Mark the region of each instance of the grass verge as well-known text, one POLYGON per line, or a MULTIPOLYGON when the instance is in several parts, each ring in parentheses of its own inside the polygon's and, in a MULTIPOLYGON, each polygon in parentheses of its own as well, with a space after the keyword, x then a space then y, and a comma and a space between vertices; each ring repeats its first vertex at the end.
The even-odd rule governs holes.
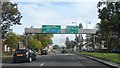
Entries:
POLYGON ((106 60, 118 63, 120 64, 120 54, 112 53, 102 53, 90 52, 80 52, 80 54, 88 55, 91 56, 105 60, 106 60))

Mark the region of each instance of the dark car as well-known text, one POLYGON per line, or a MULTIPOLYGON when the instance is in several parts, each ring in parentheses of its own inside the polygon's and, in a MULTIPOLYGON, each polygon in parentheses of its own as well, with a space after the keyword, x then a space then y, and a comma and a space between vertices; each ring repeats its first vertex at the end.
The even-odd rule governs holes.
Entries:
POLYGON ((47 51, 48 50, 45 49, 41 50, 41 55, 47 55, 47 51))
POLYGON ((30 49, 17 49, 14 54, 13 57, 13 63, 18 62, 33 62, 31 61, 36 60, 36 55, 34 51, 30 49))
POLYGON ((62 50, 62 53, 67 53, 69 51, 65 50, 62 50))
POLYGON ((114 48, 110 50, 110 52, 115 53, 120 53, 120 48, 114 48))

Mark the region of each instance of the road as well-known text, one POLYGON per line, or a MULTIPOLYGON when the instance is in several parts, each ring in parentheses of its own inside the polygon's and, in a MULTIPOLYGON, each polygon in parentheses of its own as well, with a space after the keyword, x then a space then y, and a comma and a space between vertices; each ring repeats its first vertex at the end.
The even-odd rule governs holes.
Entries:
POLYGON ((79 67, 77 66, 84 67, 92 67, 96 68, 100 67, 105 68, 111 68, 109 67, 108 67, 105 65, 96 61, 92 60, 88 58, 73 54, 67 53, 66 54, 56 53, 50 52, 52 53, 50 53, 47 55, 39 55, 37 56, 37 60, 30 63, 25 63, 27 62, 23 63, 12 63, 12 61, 10 60, 6 62, 3 62, 3 68, 5 68, 7 66, 35 66, 39 67, 46 66, 75 66, 79 67))

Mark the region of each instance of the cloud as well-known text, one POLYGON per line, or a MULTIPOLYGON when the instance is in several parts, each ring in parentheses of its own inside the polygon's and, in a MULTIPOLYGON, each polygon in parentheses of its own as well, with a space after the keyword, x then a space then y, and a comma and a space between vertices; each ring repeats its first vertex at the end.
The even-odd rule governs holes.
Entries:
POLYGON ((74 40, 75 36, 75 34, 56 34, 55 36, 54 34, 53 43, 56 44, 62 45, 60 44, 65 43, 66 39, 66 37, 69 37, 70 40, 68 41, 74 40))
MULTIPOLYGON (((64 28, 68 25, 75 25, 81 23, 82 23, 84 28, 86 28, 86 24, 89 22, 93 22, 90 24, 88 24, 88 28, 93 28, 95 25, 97 21, 98 23, 97 16, 97 7, 96 5, 97 1, 93 0, 95 2, 87 2, 89 1, 85 2, 30 2, 31 0, 28 2, 29 1, 23 2, 18 2, 18 5, 19 9, 23 16, 22 21, 21 19, 22 26, 13 26, 14 33, 15 32, 19 34, 25 33, 24 32, 24 28, 26 27, 30 27, 32 26, 36 28, 41 28, 42 25, 61 25, 62 28, 64 28), (72 22, 76 22, 76 24, 72 24, 72 22)), ((67 35, 67 34, 63 36, 59 35, 54 35, 54 42, 58 43, 62 42, 60 40, 61 36, 64 43, 66 36, 68 36, 72 39, 74 40, 74 34, 70 35, 67 35)))

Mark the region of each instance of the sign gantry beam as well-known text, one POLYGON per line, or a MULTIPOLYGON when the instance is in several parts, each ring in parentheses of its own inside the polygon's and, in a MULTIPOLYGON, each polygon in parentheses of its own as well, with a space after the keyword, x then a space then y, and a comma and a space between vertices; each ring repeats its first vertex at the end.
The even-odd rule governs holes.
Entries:
POLYGON ((42 32, 42 28, 25 28, 25 33, 28 34, 95 34, 97 30, 95 29, 78 29, 78 33, 74 33, 66 32, 66 29, 61 29, 59 33, 56 33, 52 32, 54 33, 50 32, 52 33, 48 32, 50 33, 45 32, 47 33, 42 32))

